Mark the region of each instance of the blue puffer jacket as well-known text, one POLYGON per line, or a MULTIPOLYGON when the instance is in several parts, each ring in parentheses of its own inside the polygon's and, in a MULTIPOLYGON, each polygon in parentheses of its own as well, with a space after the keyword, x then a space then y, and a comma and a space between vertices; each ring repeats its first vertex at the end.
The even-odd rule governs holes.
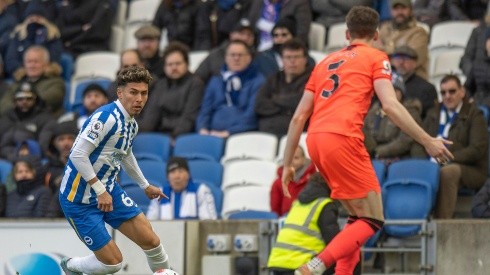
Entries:
MULTIPOLYGON (((235 74, 235 77, 238 77, 240 81, 233 81, 229 81, 228 85, 232 82, 235 84, 239 82, 240 85, 232 85, 240 88, 231 92, 227 92, 227 83, 222 76, 213 76, 210 80, 205 90, 205 94, 199 115, 196 122, 196 128, 198 132, 201 129, 216 130, 221 131, 226 130, 231 134, 254 130, 257 129, 257 120, 254 108, 256 93, 263 84, 265 79, 258 71, 253 63, 243 71, 235 74)), ((223 73, 227 69, 225 64, 222 71, 223 73)))

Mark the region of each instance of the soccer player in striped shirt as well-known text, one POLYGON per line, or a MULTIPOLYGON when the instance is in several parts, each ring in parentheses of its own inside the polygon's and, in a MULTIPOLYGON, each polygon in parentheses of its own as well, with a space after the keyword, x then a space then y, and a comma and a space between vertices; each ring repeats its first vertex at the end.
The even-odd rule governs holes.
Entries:
POLYGON ((139 129, 134 116, 140 113, 148 99, 148 86, 152 78, 146 69, 133 66, 120 71, 117 76, 117 100, 98 109, 86 121, 80 131, 72 149, 65 170, 60 189, 60 203, 66 218, 79 237, 94 254, 84 257, 64 258, 60 264, 66 274, 113 274, 122 268, 122 253, 105 228, 105 223, 120 231, 144 250, 150 267, 152 271, 169 267, 168 257, 150 223, 135 203, 115 181, 121 167, 137 182, 150 199, 161 199, 166 197, 159 188, 149 183, 143 175, 132 152, 131 145, 139 129))

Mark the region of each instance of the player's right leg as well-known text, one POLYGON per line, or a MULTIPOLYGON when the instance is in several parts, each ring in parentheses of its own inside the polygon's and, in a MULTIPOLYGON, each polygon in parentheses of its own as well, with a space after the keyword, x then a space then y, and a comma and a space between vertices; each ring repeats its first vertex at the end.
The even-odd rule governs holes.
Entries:
POLYGON ((119 249, 116 245, 107 231, 103 218, 104 213, 99 210, 96 205, 73 203, 68 201, 60 196, 60 203, 62 208, 69 223, 74 229, 80 240, 94 253, 85 257, 63 258, 61 265, 66 274, 80 274, 84 273, 91 274, 109 274, 114 273, 120 270, 122 265, 122 255, 119 249))

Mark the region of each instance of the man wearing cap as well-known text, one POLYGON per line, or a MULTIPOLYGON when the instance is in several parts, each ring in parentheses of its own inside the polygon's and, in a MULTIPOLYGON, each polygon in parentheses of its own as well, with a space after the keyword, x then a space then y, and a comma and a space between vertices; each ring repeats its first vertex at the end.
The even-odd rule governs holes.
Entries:
MULTIPOLYGON (((375 101, 369 110, 364 122, 363 131, 365 138, 364 143, 368 152, 373 158, 382 159, 388 162, 402 158, 410 157, 410 150, 413 143, 413 138, 404 133, 401 129, 392 122, 383 110, 380 101, 375 101)), ((402 77, 393 73, 392 81, 398 101, 400 101, 418 124, 422 123, 421 115, 422 109, 422 105, 418 99, 410 98, 405 98, 406 90, 402 77)))
POLYGON ((379 32, 379 38, 375 45, 376 47, 390 55, 394 52, 395 48, 405 45, 414 49, 417 54, 416 73, 424 79, 428 79, 428 73, 429 61, 428 52, 429 34, 421 27, 417 26, 417 23, 412 13, 412 0, 391 0, 391 20, 381 24, 379 32))
POLYGON ((4 115, 10 112, 14 107, 14 95, 20 88, 23 83, 29 83, 36 91, 37 95, 46 105, 47 109, 53 116, 58 117, 64 112, 63 106, 63 102, 65 94, 65 81, 60 77, 61 73, 61 67, 55 63, 50 63, 50 55, 48 50, 42 46, 34 45, 29 48, 24 54, 24 67, 16 73, 15 82, 1 99, 0 104, 0 115, 4 115))
MULTIPOLYGON (((274 27, 271 32, 273 39, 273 46, 269 49, 258 53, 255 61, 257 65, 260 72, 266 77, 276 73, 277 72, 282 70, 284 66, 281 56, 281 48, 284 43, 296 37, 296 23, 292 17, 286 17, 279 20, 274 27)), ((315 62, 309 55, 307 55, 308 65, 314 66, 315 62)))
POLYGON ((134 35, 137 40, 137 50, 142 58, 146 68, 153 76, 159 77, 163 76, 163 67, 164 65, 159 52, 159 45, 161 36, 161 32, 157 27, 150 25, 144 25, 137 30, 134 35))
POLYGON ((173 157, 167 162, 167 168, 166 166, 168 184, 163 185, 163 192, 171 199, 158 201, 154 200, 150 203, 147 214, 148 219, 153 220, 191 219, 210 220, 215 220, 218 216, 213 196, 207 184, 194 182, 190 176, 188 164, 185 158, 173 157))
MULTIPOLYGON (((482 187, 487 178, 488 168, 488 139, 487 124, 480 109, 474 104, 469 102, 465 95, 465 91, 458 77, 454 75, 446 75, 441 80, 440 87, 442 102, 430 109, 423 123, 423 128, 433 137, 442 138, 453 141, 448 146, 449 151, 454 155, 454 159, 447 162, 441 163, 439 185, 435 208, 435 219, 452 219, 455 211, 459 188, 464 187, 476 190, 482 187)), ((429 157, 421 147, 417 142, 412 149, 413 157, 429 157)), ((429 158, 433 161, 437 161, 437 158, 429 158)))
POLYGON ((437 100, 437 95, 436 88, 430 83, 416 73, 416 71, 418 56, 417 52, 408 46, 400 46, 394 50, 390 57, 390 60, 397 73, 402 77, 406 88, 406 92, 405 94, 406 98, 414 98, 419 99, 422 104, 422 118, 424 118, 427 110, 433 106, 437 100))
POLYGON ((24 21, 17 25, 11 33, 11 38, 6 51, 5 58, 5 69, 8 74, 13 76, 14 72, 22 67, 22 59, 27 49, 33 45, 39 45, 44 47, 48 50, 51 62, 60 63, 62 49, 63 49, 59 31, 57 26, 46 18, 47 13, 42 5, 37 1, 31 1, 25 10, 24 21))
POLYGON ((211 77, 216 75, 220 75, 221 68, 225 62, 225 52, 228 45, 229 41, 237 40, 244 42, 249 48, 254 48, 255 42, 255 37, 254 30, 247 19, 241 19, 238 23, 230 33, 229 36, 229 40, 223 43, 218 47, 212 50, 206 58, 204 59, 194 73, 202 79, 205 84, 207 84, 211 77))
POLYGON ((20 85, 14 96, 14 109, 10 112, 0 119, 0 158, 10 159, 11 160, 15 158, 16 147, 19 141, 30 139, 38 140, 39 134, 41 130, 53 117, 46 111, 31 84, 26 82, 20 85))

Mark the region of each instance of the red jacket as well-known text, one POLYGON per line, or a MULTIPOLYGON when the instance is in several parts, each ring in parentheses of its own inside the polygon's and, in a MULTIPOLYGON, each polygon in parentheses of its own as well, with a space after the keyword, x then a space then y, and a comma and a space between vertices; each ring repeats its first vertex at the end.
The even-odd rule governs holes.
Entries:
POLYGON ((310 176, 315 172, 316 172, 316 168, 312 162, 311 162, 302 173, 298 181, 293 181, 288 185, 288 189, 291 195, 291 198, 288 198, 283 195, 281 179, 282 177, 283 168, 282 166, 278 168, 277 173, 278 177, 277 178, 272 185, 271 189, 270 196, 271 211, 276 213, 280 216, 282 216, 290 210, 292 203, 297 197, 300 191, 301 191, 308 181, 310 176))

